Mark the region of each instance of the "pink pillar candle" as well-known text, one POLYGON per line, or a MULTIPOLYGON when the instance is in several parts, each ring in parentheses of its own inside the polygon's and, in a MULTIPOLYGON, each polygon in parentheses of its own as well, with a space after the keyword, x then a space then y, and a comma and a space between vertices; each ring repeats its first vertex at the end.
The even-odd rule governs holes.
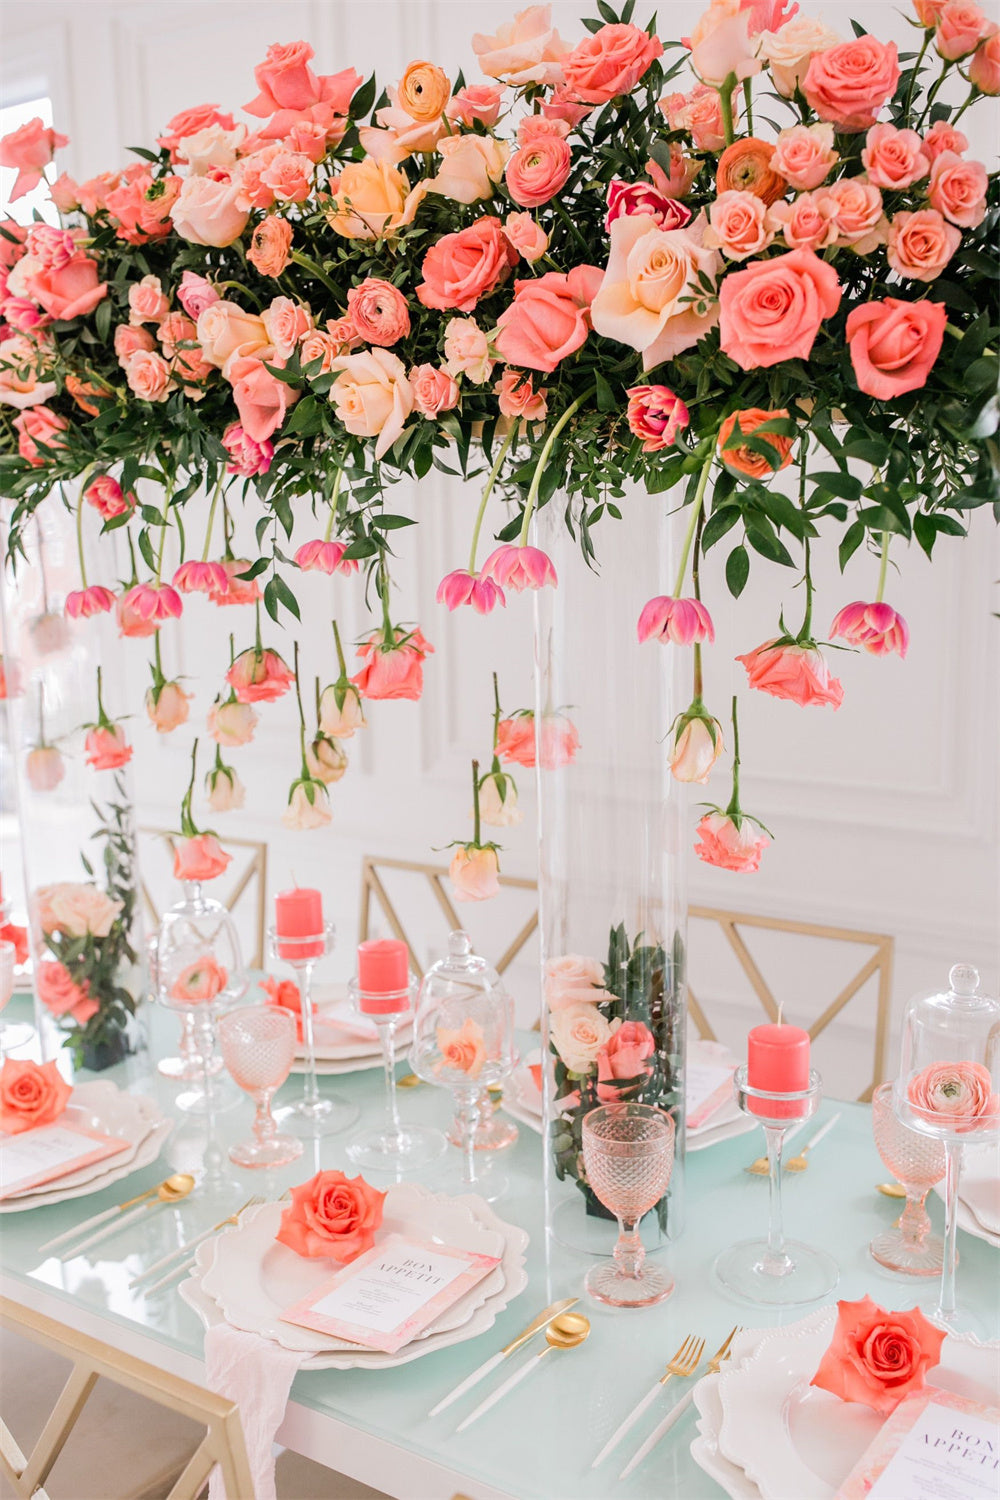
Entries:
POLYGON ((321 893, 313 888, 295 888, 278 894, 275 899, 277 945, 279 957, 295 963, 322 956, 325 950, 324 930, 321 893), (300 941, 311 937, 312 942, 300 941))
MULTIPOLYGON (((747 1082, 750 1087, 774 1093, 794 1093, 809 1089, 810 1040, 808 1033, 800 1027, 781 1024, 762 1024, 750 1030, 748 1037, 747 1082)), ((805 1101, 771 1101, 748 1096, 748 1109, 755 1115, 779 1119, 796 1117, 805 1113, 805 1101)))
POLYGON ((393 939, 364 941, 358 945, 358 981, 359 1005, 362 1012, 371 1015, 384 1015, 404 1012, 410 1009, 409 988, 410 983, 408 950, 405 942, 393 939))

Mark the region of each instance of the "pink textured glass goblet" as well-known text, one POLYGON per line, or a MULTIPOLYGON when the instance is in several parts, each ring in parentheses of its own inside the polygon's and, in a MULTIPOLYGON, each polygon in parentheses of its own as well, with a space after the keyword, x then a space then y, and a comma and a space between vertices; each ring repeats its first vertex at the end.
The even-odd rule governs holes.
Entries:
POLYGON ((644 1267, 645 1253, 637 1227, 643 1215, 658 1203, 666 1191, 674 1165, 675 1122, 664 1110, 644 1104, 621 1103, 596 1107, 585 1116, 582 1129, 583 1156, 587 1182, 601 1203, 617 1217, 620 1229, 613 1262, 601 1261, 586 1275, 586 1290, 593 1299, 615 1306, 648 1306, 665 1300, 674 1290, 674 1279, 662 1265, 644 1267))
POLYGON ((931 1221, 925 1209, 925 1201, 931 1188, 944 1177, 946 1168, 945 1146, 941 1140, 911 1129, 896 1114, 893 1101, 893 1084, 889 1082, 880 1085, 872 1096, 872 1117, 874 1140, 882 1161, 906 1190, 906 1205, 897 1227, 875 1236, 870 1243, 870 1253, 877 1262, 891 1271, 914 1276, 940 1276, 943 1262, 943 1240, 931 1232, 931 1221))
POLYGON ((229 1013, 219 1024, 219 1036, 223 1059, 236 1084, 253 1098, 256 1104, 256 1114, 253 1124, 254 1140, 230 1147, 229 1156, 234 1164, 249 1168, 282 1166, 296 1160, 303 1152, 302 1140, 279 1132, 270 1107, 273 1094, 288 1077, 296 1050, 296 1025, 293 1013, 268 1006, 242 1008, 229 1013))

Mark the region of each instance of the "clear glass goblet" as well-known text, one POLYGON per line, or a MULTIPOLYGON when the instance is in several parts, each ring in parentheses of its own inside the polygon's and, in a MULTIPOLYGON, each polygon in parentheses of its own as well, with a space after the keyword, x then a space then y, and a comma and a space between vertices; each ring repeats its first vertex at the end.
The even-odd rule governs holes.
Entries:
MULTIPOLYGON (((479 1121, 475 1136, 474 1147, 476 1151, 502 1151, 515 1144, 519 1137, 518 1126, 500 1111, 500 1091, 482 1090, 479 1096, 479 1121)), ((448 1143, 457 1147, 463 1146, 462 1123, 457 1113, 445 1134, 448 1143)))
MULTIPOLYGON (((12 997, 14 990, 14 972, 16 964, 16 953, 15 944, 3 939, 0 943, 0 1012, 4 1009, 12 997)), ((10 1052, 30 1041, 34 1035, 34 1028, 28 1023, 15 1023, 0 1021, 0 1056, 10 1052)))
POLYGON ((881 1265, 894 1272, 911 1276, 940 1276, 943 1264, 944 1240, 931 1232, 931 1221, 924 1205, 930 1189, 945 1176, 946 1152, 942 1142, 912 1129, 899 1118, 894 1107, 893 1082, 885 1082, 875 1090, 872 1100, 872 1117, 874 1140, 883 1163, 906 1190, 906 1204, 897 1226, 874 1237, 868 1246, 872 1257, 881 1265))
POLYGON ((600 1261, 589 1271, 585 1283, 588 1294, 597 1301, 614 1306, 646 1307, 664 1301, 674 1291, 674 1279, 662 1264, 644 1265, 646 1253, 637 1228, 642 1217, 660 1201, 667 1189, 674 1164, 675 1126, 671 1116, 655 1106, 627 1102, 598 1106, 584 1117, 582 1129, 583 1158, 588 1183, 597 1198, 618 1219, 619 1233, 612 1262, 600 1261))
POLYGON ((237 1009, 222 1018, 219 1024, 219 1039, 224 1062, 236 1084, 253 1098, 257 1108, 253 1125, 254 1139, 229 1147, 229 1158, 236 1165, 248 1168, 284 1166, 294 1161, 303 1153, 303 1142, 296 1137, 279 1132, 270 1108, 273 1095, 288 1077, 295 1056, 297 1036, 295 1018, 291 1013, 272 1006, 256 1006, 237 1009))

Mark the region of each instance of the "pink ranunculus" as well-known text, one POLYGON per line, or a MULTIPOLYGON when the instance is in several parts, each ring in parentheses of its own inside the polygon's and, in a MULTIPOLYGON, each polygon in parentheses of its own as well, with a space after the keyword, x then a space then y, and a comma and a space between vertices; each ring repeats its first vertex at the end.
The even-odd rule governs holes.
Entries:
POLYGON ((796 250, 768 260, 754 262, 724 279, 720 291, 720 323, 721 347, 742 369, 767 368, 793 358, 808 359, 821 324, 838 310, 842 292, 835 269, 809 250, 796 250))
POLYGON ((629 430, 642 440, 642 450, 648 453, 657 452, 674 445, 680 432, 689 426, 690 416, 687 406, 674 392, 664 385, 637 385, 625 391, 628 398, 627 419, 629 430))
POLYGON ((655 1040, 651 1031, 643 1022, 625 1020, 611 1035, 597 1053, 596 1059, 598 1075, 597 1094, 602 1103, 615 1103, 637 1092, 652 1074, 653 1066, 649 1061, 655 1051, 655 1040))
POLYGON ((283 423, 289 409, 299 394, 295 389, 271 374, 261 359, 252 356, 244 358, 236 358, 228 365, 227 374, 232 384, 234 401, 237 407, 243 432, 259 446, 267 441, 283 423))
POLYGON ((736 873, 755 873, 759 868, 760 858, 772 840, 752 820, 744 816, 737 820, 721 811, 713 811, 702 817, 696 830, 700 843, 695 843, 694 852, 703 862, 736 873))
POLYGON ((274 447, 269 440, 259 442, 252 438, 238 422, 228 425, 222 437, 222 444, 231 457, 226 471, 246 478, 267 472, 273 459, 274 447))
POLYGON ((67 446, 60 439, 59 435, 66 430, 68 424, 63 418, 43 404, 23 410, 12 424, 18 434, 18 453, 31 467, 40 467, 50 460, 40 449, 58 449, 67 446))
POLYGON ((880 110, 893 95, 900 75, 896 43, 884 44, 868 33, 813 55, 800 86, 809 105, 821 119, 834 123, 840 131, 851 132, 866 130, 873 125, 880 110))
POLYGON ((523 368, 548 373, 553 372, 563 360, 582 346, 591 328, 591 304, 602 282, 602 273, 598 268, 584 264, 575 267, 568 274, 549 272, 530 281, 516 281, 514 300, 497 321, 496 349, 505 361, 523 368))
POLYGON ((836 709, 843 702, 843 687, 833 675, 818 648, 775 639, 764 643, 750 652, 735 658, 745 666, 750 687, 778 698, 794 702, 802 706, 829 705, 836 709))
POLYGON ((503 417, 534 423, 544 420, 548 412, 547 389, 535 390, 531 375, 508 367, 493 388, 498 397, 498 407, 503 417))
POLYGON ((173 575, 172 584, 174 588, 183 593, 202 592, 208 594, 215 592, 226 592, 229 584, 228 576, 223 565, 219 562, 190 560, 180 565, 173 575))
POLYGON ((98 1002, 89 997, 89 987, 86 981, 79 984, 73 979, 65 965, 60 962, 45 960, 39 964, 36 974, 36 985, 39 998, 52 1015, 59 1017, 69 1016, 78 1026, 84 1026, 99 1009, 98 1002))
POLYGON ((443 413, 454 409, 460 401, 460 391, 456 381, 447 371, 431 364, 425 364, 411 369, 408 377, 413 396, 414 408, 425 418, 435 418, 443 413))
POLYGON ((950 152, 960 156, 969 148, 968 138, 962 132, 943 120, 938 120, 925 134, 923 140, 923 150, 932 162, 943 152, 950 152))
POLYGON ((393 628, 391 640, 382 628, 373 632, 356 650, 364 665, 351 680, 363 697, 373 700, 392 699, 418 700, 422 694, 424 657, 435 650, 417 626, 410 629, 399 626, 393 628))
POLYGON ((115 595, 111 590, 99 585, 92 585, 84 589, 71 592, 66 598, 66 613, 71 618, 88 618, 98 614, 108 612, 115 607, 115 595))
POLYGON ((124 728, 119 724, 96 726, 89 731, 85 739, 86 763, 97 770, 118 769, 132 760, 133 748, 128 744, 124 728))
POLYGON ((699 599, 658 596, 648 601, 641 611, 637 628, 638 640, 642 643, 650 639, 656 639, 665 644, 670 642, 685 646, 706 641, 713 644, 715 638, 713 622, 707 609, 699 599))
POLYGON ((364 281, 347 292, 347 313, 363 342, 389 348, 410 334, 410 317, 405 297, 391 282, 368 276, 364 281))
POLYGON ((968 66, 969 81, 984 94, 991 96, 1000 95, 1000 27, 988 22, 988 28, 968 66))
POLYGON ((928 196, 931 207, 937 210, 950 222, 964 228, 976 227, 983 221, 986 210, 987 172, 980 162, 966 162, 952 152, 943 152, 936 157, 931 168, 928 196))
POLYGON ((942 347, 947 317, 946 304, 923 299, 912 302, 887 297, 884 301, 861 304, 853 308, 847 317, 846 334, 855 375, 860 390, 883 401, 923 388, 942 347))
POLYGON ((869 129, 861 156, 869 181, 877 187, 890 191, 908 187, 929 174, 931 163, 918 133, 913 130, 901 130, 889 124, 876 124, 869 129))
POLYGON ((413 409, 413 395, 404 366, 397 356, 381 347, 337 357, 332 364, 338 375, 330 388, 329 397, 340 420, 349 432, 359 437, 376 437, 375 458, 382 458, 401 434, 413 409))
POLYGON ((810 1383, 847 1402, 869 1406, 885 1418, 906 1398, 925 1388, 925 1373, 938 1364, 946 1330, 933 1325, 916 1306, 908 1311, 884 1311, 868 1295, 857 1301, 839 1300, 837 1320, 831 1344, 824 1354, 810 1383))
POLYGON ((26 279, 27 291, 52 319, 69 320, 90 313, 107 294, 107 283, 99 281, 97 261, 81 249, 64 264, 41 268, 26 279))
POLYGON ((358 572, 359 564, 356 559, 345 559, 344 554, 347 549, 348 543, 340 541, 312 540, 301 545, 295 553, 295 564, 303 571, 320 571, 330 575, 338 572, 346 577, 358 572))
POLYGON ((496 849, 490 846, 480 848, 471 844, 460 846, 456 851, 448 868, 454 899, 459 902, 481 901, 491 899, 499 893, 499 863, 496 849))
POLYGON ((551 5, 531 5, 517 14, 513 21, 504 23, 494 36, 473 34, 471 45, 478 58, 482 72, 487 76, 504 80, 514 88, 531 84, 557 85, 564 81, 561 61, 570 50, 551 25, 551 5))
POLYGON ((233 130, 235 123, 232 115, 220 113, 217 105, 209 103, 185 109, 174 116, 168 123, 163 134, 157 138, 157 144, 171 154, 172 160, 176 160, 176 152, 181 140, 191 136, 202 130, 214 127, 229 131, 233 130))
POLYGON ((935 47, 941 57, 949 61, 955 61, 973 53, 986 33, 989 22, 980 7, 971 0, 948 0, 937 13, 934 40, 935 47))
POLYGON ((522 258, 532 264, 544 255, 548 247, 548 236, 528 212, 516 212, 508 215, 504 223, 504 231, 507 238, 522 258))
POLYGON ((173 874, 177 880, 199 882, 215 878, 224 873, 233 857, 223 850, 217 838, 211 834, 198 834, 180 839, 175 846, 173 874))
POLYGON ((212 602, 221 606, 238 606, 254 604, 262 597, 262 592, 255 578, 248 579, 243 576, 250 570, 251 564, 248 559, 228 559, 222 563, 229 581, 225 592, 213 591, 211 595, 212 602))
POLYGON ((494 550, 487 559, 482 570, 482 576, 492 578, 496 584, 519 593, 527 589, 539 589, 549 585, 556 588, 558 580, 555 567, 546 553, 540 549, 526 545, 504 544, 494 550))
POLYGON ((172 618, 179 618, 183 610, 183 603, 180 595, 175 588, 168 584, 144 583, 135 585, 124 594, 120 601, 121 607, 145 620, 159 623, 172 618))
POLYGON ((177 976, 170 989, 170 998, 180 1003, 201 1004, 211 1001, 225 988, 228 981, 228 971, 211 956, 204 956, 186 965, 177 976))
POLYGON ((209 280, 191 270, 185 270, 182 275, 181 282, 177 290, 177 298, 186 313, 196 322, 207 307, 220 300, 220 295, 209 280))
POLYGON ((41 117, 35 117, 0 139, 0 166, 17 170, 17 175, 9 196, 9 202, 15 201, 34 189, 43 178, 44 169, 52 159, 55 151, 69 143, 69 138, 44 125, 41 117))
POLYGON ((939 276, 958 249, 961 242, 961 230, 945 221, 939 210, 930 208, 909 212, 898 212, 889 224, 887 257, 889 264, 900 276, 926 282, 934 280, 939 276))
POLYGON ((515 203, 526 209, 538 207, 549 202, 565 184, 571 170, 571 150, 566 141, 558 137, 552 136, 537 139, 515 151, 507 162, 505 174, 509 194, 515 203))
POLYGON ((771 166, 794 188, 804 191, 818 187, 827 177, 839 158, 839 154, 833 147, 834 129, 830 123, 817 123, 810 126, 799 125, 782 130, 778 136, 771 166))
POLYGON ((906 621, 894 608, 883 602, 868 603, 857 601, 842 608, 834 618, 829 632, 832 639, 840 637, 874 655, 880 656, 896 651, 905 659, 909 641, 909 631, 906 621))
POLYGON ((34 791, 42 793, 54 790, 65 776, 65 764, 61 753, 55 745, 41 744, 29 751, 25 759, 25 772, 28 782, 34 791))
POLYGON ((742 190, 728 190, 720 193, 709 208, 709 226, 706 232, 704 244, 719 249, 731 260, 744 260, 765 250, 774 238, 775 229, 769 218, 766 204, 757 194, 742 190))
POLYGON ((457 233, 443 235, 425 254, 421 268, 423 279, 417 289, 418 300, 425 306, 442 310, 455 309, 464 312, 472 312, 481 298, 493 291, 507 278, 518 258, 517 252, 505 236, 500 219, 493 216, 484 216, 457 233))
POLYGON ((230 245, 240 238, 248 222, 249 210, 240 207, 241 188, 236 181, 194 176, 185 180, 170 210, 170 215, 177 233, 184 239, 195 244, 222 248, 230 245))
POLYGON ((493 372, 494 362, 490 357, 489 343, 485 333, 472 318, 450 318, 444 328, 444 369, 453 377, 463 375, 474 384, 484 384, 493 372))
POLYGON ((629 94, 655 60, 662 55, 663 47, 658 38, 631 24, 608 24, 583 39, 562 61, 563 74, 568 89, 577 100, 593 104, 604 104, 617 97, 629 94))
POLYGON ((465 569, 451 571, 441 581, 436 592, 436 601, 452 611, 469 604, 475 611, 483 615, 490 613, 498 604, 505 607, 506 603, 503 591, 490 577, 474 574, 465 569))
POLYGON ((126 382, 133 393, 140 399, 155 403, 164 402, 171 392, 171 372, 169 364, 160 354, 152 351, 138 350, 128 358, 125 367, 126 382))
POLYGON ((663 96, 658 102, 670 129, 688 132, 696 149, 700 151, 721 151, 726 144, 719 91, 699 82, 686 94, 678 92, 663 96))
POLYGON ((169 733, 188 720, 190 710, 189 706, 192 695, 185 692, 177 682, 166 682, 160 684, 159 688, 149 687, 145 697, 145 705, 149 721, 159 733, 169 733))
POLYGON ((278 653, 268 649, 249 648, 238 655, 226 674, 226 680, 240 703, 272 702, 284 695, 294 683, 294 675, 278 653))
POLYGON ((859 177, 840 179, 816 195, 821 207, 832 205, 834 222, 837 229, 837 244, 851 247, 858 255, 866 255, 886 241, 888 226, 883 211, 882 194, 876 186, 859 177))
MULTIPOLYGON (((647 214, 619 218, 611 224, 608 266, 591 308, 594 331, 642 352, 644 369, 651 369, 697 343, 718 319, 715 305, 706 295, 703 282, 714 284, 722 261, 717 251, 704 244, 705 219, 704 214, 683 229, 661 230, 647 214)), ((722 286, 730 285, 732 276, 722 286)))
POLYGON ((259 716, 249 704, 230 700, 214 704, 207 716, 208 733, 221 747, 232 748, 245 745, 252 741, 259 716))
POLYGON ((503 96, 502 86, 484 85, 468 85, 456 91, 446 106, 446 114, 449 120, 471 128, 477 121, 489 130, 495 125, 500 113, 503 96))
POLYGON ((945 1127, 960 1133, 967 1133, 986 1126, 994 1127, 1000 1114, 1000 1094, 993 1093, 993 1081, 989 1068, 972 1060, 933 1062, 910 1079, 907 1088, 907 1098, 913 1112, 928 1124, 945 1127))
POLYGON ((607 212, 604 226, 609 229, 612 223, 621 216, 643 214, 653 218, 658 226, 663 229, 684 228, 693 218, 691 210, 676 197, 668 196, 650 182, 639 181, 630 183, 616 178, 609 183, 607 191, 607 212))

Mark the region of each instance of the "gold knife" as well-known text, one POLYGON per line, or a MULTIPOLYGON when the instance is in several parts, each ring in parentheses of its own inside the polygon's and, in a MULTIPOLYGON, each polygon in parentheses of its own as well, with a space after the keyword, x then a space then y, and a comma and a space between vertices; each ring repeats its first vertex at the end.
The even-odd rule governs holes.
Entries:
POLYGON ((555 1317, 569 1309, 579 1301, 579 1297, 572 1297, 553 1303, 541 1312, 527 1327, 502 1349, 485 1362, 434 1406, 427 1415, 435 1416, 472 1388, 488 1374, 498 1367, 504 1360, 519 1349, 537 1333, 547 1326, 555 1317))

